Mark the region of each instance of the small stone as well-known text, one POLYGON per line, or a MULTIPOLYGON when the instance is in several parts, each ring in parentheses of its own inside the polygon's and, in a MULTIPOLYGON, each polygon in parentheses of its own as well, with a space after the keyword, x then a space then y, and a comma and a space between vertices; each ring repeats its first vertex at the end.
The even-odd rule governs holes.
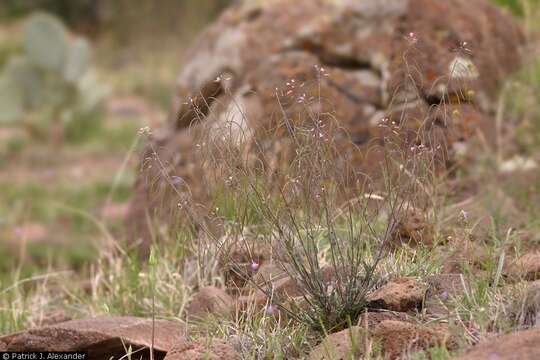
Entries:
POLYGON ((225 274, 226 282, 227 287, 233 290, 241 291, 244 286, 249 283, 253 275, 261 271, 262 267, 272 258, 272 248, 266 244, 245 238, 241 238, 237 240, 229 239, 223 239, 226 250, 220 254, 219 263, 225 274))
POLYGON ((515 280, 521 279, 529 281, 540 280, 540 253, 533 253, 524 255, 516 260, 510 267, 507 274, 511 278, 515 280))
POLYGON ((270 283, 259 285, 261 287, 254 287, 249 295, 240 296, 238 299, 238 307, 243 310, 250 309, 253 305, 256 308, 265 308, 272 303, 273 304, 280 303, 285 303, 289 300, 305 295, 295 279, 287 276, 278 279, 270 283))
POLYGON ((203 341, 186 342, 180 343, 174 346, 167 354, 163 360, 240 360, 240 355, 234 348, 234 347, 222 340, 214 339, 209 341, 201 340, 203 341))
POLYGON ((439 274, 430 276, 425 279, 428 285, 428 289, 426 293, 425 303, 425 307, 428 314, 444 316, 448 315, 448 310, 445 303, 454 299, 458 298, 463 295, 464 291, 463 286, 464 282, 462 274, 439 274))
POLYGON ((528 284, 522 297, 515 301, 512 317, 519 327, 532 327, 540 325, 540 280, 537 280, 528 284))
MULTIPOLYGON (((239 308, 243 310, 249 309, 253 306, 260 309, 264 308, 270 304, 281 304, 288 308, 292 306, 304 303, 303 299, 306 294, 302 288, 300 283, 289 275, 283 268, 285 264, 276 264, 272 262, 267 262, 262 265, 259 270, 252 278, 249 285, 244 288, 250 291, 248 294, 238 297, 239 308)), ((320 271, 321 280, 325 283, 332 281, 335 273, 332 267, 323 267, 320 271)))
POLYGON ((353 359, 361 358, 364 353, 364 345, 366 338, 365 331, 360 327, 355 326, 333 334, 328 335, 323 341, 310 352, 308 359, 311 360, 353 359))
POLYGON ((38 313, 39 316, 31 317, 31 322, 39 325, 40 326, 49 326, 68 321, 73 319, 64 312, 64 311, 60 309, 49 311, 42 313, 38 313))
POLYGON ((492 360, 496 359, 505 360, 527 360, 540 359, 540 328, 534 328, 526 331, 519 331, 508 334, 495 337, 488 340, 473 347, 463 355, 454 360, 492 360))
POLYGON ((399 223, 395 240, 398 244, 402 243, 410 245, 433 245, 434 232, 433 227, 429 222, 426 215, 417 210, 410 210, 399 223))
POLYGON ((270 283, 276 282, 284 278, 288 277, 287 273, 281 267, 276 264, 272 262, 266 262, 259 268, 257 272, 253 277, 252 281, 255 286, 264 286, 270 283))
POLYGON ((484 270, 484 263, 489 259, 489 255, 486 250, 485 246, 484 246, 468 239, 452 239, 450 244, 448 246, 455 250, 450 251, 444 262, 442 272, 445 274, 452 274, 461 273, 468 269, 471 270, 475 270, 479 272, 484 270))
POLYGON ((358 324, 363 328, 372 329, 374 328, 383 321, 387 320, 408 321, 412 318, 405 313, 401 312, 385 311, 379 311, 377 312, 366 312, 361 315, 358 324))
POLYGON ((381 342, 381 348, 386 358, 391 359, 400 359, 404 354, 427 349, 434 346, 441 345, 445 346, 449 337, 445 334, 441 332, 433 330, 424 326, 402 321, 384 320, 375 329, 372 334, 372 338, 381 342))
POLYGON ((203 318, 209 315, 213 315, 223 317, 229 317, 233 314, 235 307, 235 303, 232 297, 223 290, 213 286, 206 286, 208 287, 201 288, 197 294, 193 297, 186 310, 189 318, 203 318))
POLYGON ((404 277, 391 281, 368 296, 369 306, 370 308, 379 309, 384 309, 393 311, 404 312, 420 309, 422 305, 426 291, 426 286, 419 283, 416 279, 409 277, 404 277))

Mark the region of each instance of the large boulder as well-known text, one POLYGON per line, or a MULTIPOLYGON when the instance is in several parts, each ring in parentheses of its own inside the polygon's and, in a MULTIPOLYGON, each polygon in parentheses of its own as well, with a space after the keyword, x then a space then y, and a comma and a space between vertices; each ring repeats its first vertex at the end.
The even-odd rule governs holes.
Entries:
POLYGON ((137 358, 149 358, 149 350, 152 346, 154 350, 154 358, 161 359, 178 343, 184 341, 184 331, 179 323, 165 320, 155 320, 135 317, 106 316, 62 322, 54 325, 27 330, 20 333, 0 337, 0 352, 3 347, 10 352, 59 351, 75 351, 88 352, 91 359, 107 359, 111 357, 121 357, 126 355, 126 351, 129 347, 137 354, 137 358))
POLYGON ((493 359, 516 360, 531 360, 540 358, 540 328, 535 328, 524 331, 519 331, 508 334, 495 337, 488 340, 473 347, 462 356, 455 358, 457 360, 489 360, 493 359))
MULTIPOLYGON (((492 101, 502 78, 518 67, 524 37, 512 18, 485 0, 266 0, 237 2, 206 30, 191 49, 178 79, 170 120, 165 128, 153 133, 142 159, 142 169, 128 218, 133 240, 149 240, 148 221, 156 210, 162 210, 161 219, 169 225, 176 216, 173 211, 186 201, 185 195, 203 203, 208 195, 208 181, 215 177, 215 166, 209 163, 211 145, 219 140, 242 149, 244 156, 231 157, 229 166, 262 164, 269 173, 289 164, 293 143, 284 125, 285 119, 295 124, 309 121, 314 116, 321 123, 336 124, 339 129, 334 135, 342 154, 348 154, 360 171, 367 172, 379 163, 376 153, 365 151, 381 134, 381 121, 400 127, 412 143, 429 146, 443 141, 451 153, 453 143, 464 141, 479 129, 489 132, 492 101), (272 131, 273 137, 264 137, 272 131)), ((224 156, 222 147, 217 156, 224 156)))

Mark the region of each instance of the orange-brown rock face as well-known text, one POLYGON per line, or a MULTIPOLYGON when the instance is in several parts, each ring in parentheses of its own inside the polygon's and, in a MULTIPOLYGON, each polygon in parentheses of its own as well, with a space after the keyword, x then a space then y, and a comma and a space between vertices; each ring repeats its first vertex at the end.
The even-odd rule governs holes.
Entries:
POLYGON ((129 218, 136 238, 147 237, 146 213, 154 208, 173 208, 181 201, 163 178, 169 176, 190 186, 192 196, 204 202, 205 184, 213 169, 206 165, 205 148, 210 144, 203 139, 223 139, 257 156, 253 163, 262 163, 270 172, 288 163, 291 143, 285 123, 300 124, 308 123, 333 124, 340 130, 333 134, 342 152, 350 155, 359 168, 369 171, 378 159, 365 150, 381 132, 380 122, 384 117, 404 129, 410 129, 409 142, 430 146, 443 140, 451 153, 453 143, 464 141, 479 129, 489 132, 492 101, 501 79, 519 66, 523 36, 513 19, 484 0, 267 0, 240 2, 230 8, 200 36, 188 55, 179 77, 170 120, 167 128, 155 133, 143 158, 143 166, 129 218), (273 137, 264 138, 269 131, 273 137))

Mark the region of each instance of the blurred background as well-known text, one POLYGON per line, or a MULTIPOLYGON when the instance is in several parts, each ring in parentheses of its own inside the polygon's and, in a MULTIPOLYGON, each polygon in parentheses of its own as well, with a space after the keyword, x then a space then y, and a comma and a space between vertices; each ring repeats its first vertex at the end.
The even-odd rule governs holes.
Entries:
MULTIPOLYGON (((137 154, 141 146, 138 130, 147 126, 154 128, 164 120, 169 107, 176 77, 180 70, 184 52, 196 39, 197 34, 234 0, 48 0, 1 0, 0 5, 0 277, 15 268, 26 274, 38 268, 81 268, 98 255, 102 237, 122 238, 122 222, 137 169, 137 154)), ((520 0, 492 0, 521 16, 527 13, 520 0)))
POLYGON ((142 0, 135 2, 128 0, 1 0, 0 5, 0 277, 18 267, 27 274, 38 268, 79 268, 97 256, 105 225, 116 236, 121 237, 122 220, 137 167, 137 152, 141 145, 137 134, 140 128, 147 126, 155 127, 164 120, 185 49, 196 40, 196 36, 231 1, 225 0, 142 0))

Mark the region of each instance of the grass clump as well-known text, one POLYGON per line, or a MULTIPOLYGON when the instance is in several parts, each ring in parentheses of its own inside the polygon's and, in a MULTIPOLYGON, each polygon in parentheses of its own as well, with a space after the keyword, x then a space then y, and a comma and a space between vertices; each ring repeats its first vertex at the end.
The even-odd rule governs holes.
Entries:
MULTIPOLYGON (((274 129, 256 134, 236 134, 241 125, 232 121, 226 123, 223 128, 204 131, 199 143, 207 145, 203 156, 205 167, 215 176, 204 180, 215 200, 207 210, 208 217, 193 217, 194 209, 193 200, 187 201, 176 217, 192 219, 195 227, 214 243, 215 251, 227 259, 228 248, 242 246, 252 253, 252 239, 246 241, 246 234, 256 234, 254 242, 272 249, 271 261, 282 270, 298 289, 299 295, 292 301, 275 289, 273 283, 251 285, 265 293, 268 299, 267 308, 277 307, 286 316, 320 333, 339 331, 355 323, 368 306, 367 296, 380 285, 383 274, 379 266, 387 257, 398 228, 409 211, 433 194, 433 182, 438 154, 426 147, 408 147, 401 139, 402 126, 387 121, 381 125, 384 135, 370 152, 381 159, 376 178, 370 178, 354 167, 339 141, 348 135, 329 114, 319 114, 308 111, 323 100, 314 98, 304 102, 306 116, 299 122, 285 115, 274 129), (284 151, 282 162, 287 166, 276 165, 263 149, 268 141, 289 143, 291 151, 284 151), (238 141, 250 137, 249 141, 238 141)), ((248 283, 252 282, 249 272, 242 271, 242 264, 232 264, 231 268, 248 283)), ((256 258, 251 258, 252 265, 258 266, 256 258)))

